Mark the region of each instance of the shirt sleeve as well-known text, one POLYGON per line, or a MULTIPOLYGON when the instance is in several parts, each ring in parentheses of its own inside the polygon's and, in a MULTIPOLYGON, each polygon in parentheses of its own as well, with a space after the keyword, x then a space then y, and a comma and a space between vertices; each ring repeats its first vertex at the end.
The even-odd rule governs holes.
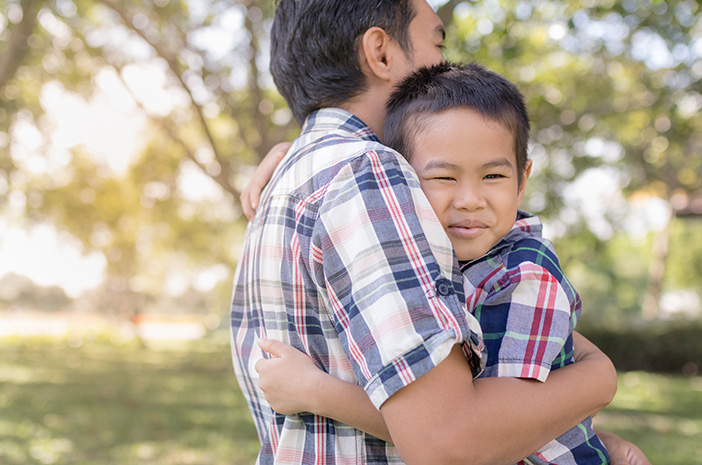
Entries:
POLYGON ((426 373, 447 357, 454 344, 466 342, 480 359, 482 342, 478 323, 467 311, 454 285, 460 279, 450 243, 421 190, 413 172, 407 163, 392 154, 369 152, 355 159, 343 168, 329 185, 314 228, 313 245, 330 302, 327 307, 343 347, 359 381, 376 407, 400 389, 426 373))
POLYGON ((491 295, 479 308, 481 324, 489 351, 497 351, 495 362, 489 361, 484 376, 530 378, 545 382, 555 360, 563 356, 564 347, 572 345, 572 332, 574 328, 575 304, 557 278, 545 268, 531 262, 524 262, 506 272, 491 295))

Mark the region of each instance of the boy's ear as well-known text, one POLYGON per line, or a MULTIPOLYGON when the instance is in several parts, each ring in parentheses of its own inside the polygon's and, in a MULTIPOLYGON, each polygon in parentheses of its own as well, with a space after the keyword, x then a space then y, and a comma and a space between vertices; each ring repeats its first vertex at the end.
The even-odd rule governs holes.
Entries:
POLYGON ((390 81, 392 78, 392 57, 393 49, 390 38, 386 31, 378 27, 371 27, 362 35, 359 52, 359 57, 362 68, 369 78, 374 76, 382 80, 390 81))
POLYGON ((531 159, 527 159, 524 168, 518 193, 518 196, 520 203, 524 195, 526 188, 527 181, 530 176, 533 164, 531 159))

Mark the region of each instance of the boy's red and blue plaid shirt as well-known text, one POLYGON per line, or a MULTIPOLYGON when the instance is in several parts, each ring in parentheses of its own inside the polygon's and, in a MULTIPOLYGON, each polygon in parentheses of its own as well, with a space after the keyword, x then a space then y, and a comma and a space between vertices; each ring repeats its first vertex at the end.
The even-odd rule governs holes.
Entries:
MULTIPOLYGON (((519 210, 516 221, 508 234, 484 256, 461 266, 467 298, 467 308, 480 322, 488 355, 486 365, 481 377, 512 377, 546 381, 550 371, 573 363, 573 332, 581 311, 580 297, 561 269, 554 247, 550 241, 542 237, 542 225, 538 217, 519 210)), ((588 418, 526 459, 519 464, 559 465, 606 464, 610 460, 606 449, 594 432, 591 419, 588 418)))
POLYGON ((339 109, 322 109, 308 116, 301 134, 277 169, 264 193, 255 218, 248 227, 235 277, 231 311, 231 337, 235 373, 252 414, 262 445, 257 463, 296 464, 378 464, 403 463, 393 446, 342 423, 310 414, 283 416, 272 411, 257 384, 256 362, 263 356, 255 341, 261 336, 283 341, 307 353, 323 371, 363 387, 377 408, 390 396, 436 366, 446 357, 455 343, 462 343, 477 376, 485 358, 480 328, 475 318, 466 311, 461 275, 451 244, 428 202, 410 165, 396 152, 382 145, 372 131, 354 115, 339 109))

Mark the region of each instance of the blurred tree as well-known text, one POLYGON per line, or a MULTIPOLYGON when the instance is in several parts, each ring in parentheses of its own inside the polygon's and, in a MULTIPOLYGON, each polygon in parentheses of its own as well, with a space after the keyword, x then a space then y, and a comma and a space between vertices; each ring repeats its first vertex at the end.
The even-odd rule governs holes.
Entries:
MULTIPOLYGON (((668 205, 664 225, 654 242, 646 295, 637 302, 647 317, 657 316, 673 219, 673 197, 702 191, 702 50, 702 12, 698 2, 690 0, 630 0, 618 2, 607 0, 568 1, 518 0, 485 0, 461 3, 456 7, 449 47, 449 58, 483 62, 517 82, 526 94, 533 122, 532 155, 536 164, 528 199, 530 209, 549 219, 560 233, 569 235, 595 233, 594 241, 609 240, 626 225, 628 208, 618 194, 657 197, 668 205), (574 187, 580 184, 594 195, 603 188, 598 184, 611 183, 615 189, 607 189, 610 209, 602 214, 592 212, 588 202, 576 201, 573 195, 574 187)), ((606 266, 616 274, 623 262, 613 262, 606 266)), ((582 257, 570 255, 569 260, 582 261, 582 257)))
POLYGON ((242 228, 237 207, 239 190, 249 171, 274 143, 293 137, 297 127, 267 73, 267 35, 273 3, 264 0, 187 2, 175 0, 132 1, 90 0, 0 1, 0 96, 0 195, 1 199, 12 198, 26 209, 32 221, 51 221, 80 239, 86 250, 102 251, 107 261, 107 299, 110 308, 131 317, 146 301, 163 292, 163 284, 179 272, 191 278, 199 270, 224 264, 230 272, 216 279, 226 279, 233 268, 235 238, 242 228), (117 78, 138 109, 148 118, 151 142, 123 174, 114 172, 110 167, 76 148, 68 154, 58 154, 47 138, 57 124, 47 117, 47 94, 74 93, 89 102, 100 90, 106 74, 117 78), (166 108, 140 88, 140 75, 159 73, 165 78, 161 94, 168 97, 166 108), (185 183, 195 177, 210 193, 194 200, 185 183), (218 186, 214 188, 202 179, 211 179, 218 186), (28 145, 28 134, 35 137, 28 145))
POLYGON ((9 273, 0 278, 0 303, 7 305, 13 305, 22 307, 33 310, 55 311, 63 309, 72 301, 60 287, 56 286, 41 286, 35 283, 28 278, 14 273, 9 273))
MULTIPOLYGON (((109 303, 127 315, 159 297, 164 288, 186 290, 190 284, 177 281, 177 273, 192 281, 197 273, 206 269, 219 280, 234 268, 232 250, 243 227, 238 208, 238 192, 253 167, 272 145, 295 135, 298 130, 268 74, 268 34, 274 3, 269 0, 0 0, 0 198, 26 209, 31 221, 51 221, 80 239, 86 250, 100 250, 107 260, 109 303), (51 95, 68 92, 89 101, 105 89, 104 81, 118 81, 121 92, 147 121, 149 142, 122 174, 78 148, 62 154, 48 140, 57 123, 46 115, 51 95), (143 76, 161 75, 163 83, 144 91, 143 76), (198 179, 202 196, 187 188, 187 179, 198 179)), ((482 62, 519 84, 526 94, 534 126, 531 155, 537 165, 529 189, 528 208, 546 218, 568 251, 559 249, 565 266, 581 270, 588 287, 606 299, 614 295, 616 306, 634 314, 643 304, 640 288, 648 287, 653 315, 663 286, 683 285, 679 274, 663 275, 668 239, 671 226, 662 229, 655 260, 622 240, 632 220, 627 197, 657 197, 670 205, 671 199, 702 190, 702 87, 702 10, 695 0, 566 0, 433 1, 448 27, 447 58, 482 62), (603 213, 574 193, 585 191, 604 199, 610 208, 603 213), (637 260, 635 274, 621 268, 633 259, 621 251, 630 250, 637 260)))

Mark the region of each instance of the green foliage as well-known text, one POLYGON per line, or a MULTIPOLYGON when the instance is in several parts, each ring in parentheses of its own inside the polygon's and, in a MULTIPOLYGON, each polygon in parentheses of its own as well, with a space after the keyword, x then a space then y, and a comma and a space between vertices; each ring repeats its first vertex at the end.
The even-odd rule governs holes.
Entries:
POLYGON ((627 236, 620 234, 607 241, 603 241, 585 229, 576 234, 560 238, 555 245, 563 268, 580 295, 582 302, 581 323, 611 327, 619 329, 632 319, 639 315, 643 297, 642 289, 646 288, 647 272, 650 261, 650 245, 646 243, 639 245, 632 244, 627 236))
POLYGON ((637 325, 624 330, 616 330, 600 326, 596 327, 581 327, 581 332, 600 348, 611 358, 618 370, 625 371, 639 370, 652 372, 695 375, 702 372, 702 323, 677 322, 673 321, 665 324, 660 323, 653 325, 637 325))
POLYGON ((545 217, 558 217, 574 206, 563 204, 569 184, 593 167, 608 166, 620 173, 619 184, 628 193, 645 190, 667 201, 673 191, 680 190, 691 193, 702 189, 702 119, 695 117, 702 106, 702 67, 694 44, 700 37, 700 9, 698 3, 688 0, 653 2, 569 1, 565 2, 509 0, 465 2, 458 6, 450 32, 448 57, 455 60, 473 60, 484 63, 516 82, 526 95, 533 123, 532 154, 537 175, 531 181, 530 208, 545 217))
POLYGON ((676 221, 673 231, 673 237, 669 254, 669 265, 667 271, 667 283, 670 288, 690 289, 695 289, 700 290, 700 278, 702 275, 702 243, 699 239, 702 235, 702 221, 692 219, 690 220, 682 220, 676 221))
MULTIPOLYGON (((628 234, 618 233, 608 240, 602 240, 584 227, 576 233, 559 238, 555 243, 562 267, 580 295, 583 303, 581 321, 585 326, 604 327, 619 331, 625 329, 641 318, 641 309, 647 284, 648 271, 653 261, 652 251, 653 232, 634 241, 628 234)), ((702 254, 702 244, 696 239, 702 232, 702 221, 677 219, 674 224, 666 270, 666 291, 673 295, 678 292, 692 293, 693 297, 688 299, 688 308, 697 308, 694 298, 702 299, 702 290, 699 285, 699 278, 702 274, 699 258, 702 254)), ((694 322, 699 320, 699 315, 686 315, 694 322)))

